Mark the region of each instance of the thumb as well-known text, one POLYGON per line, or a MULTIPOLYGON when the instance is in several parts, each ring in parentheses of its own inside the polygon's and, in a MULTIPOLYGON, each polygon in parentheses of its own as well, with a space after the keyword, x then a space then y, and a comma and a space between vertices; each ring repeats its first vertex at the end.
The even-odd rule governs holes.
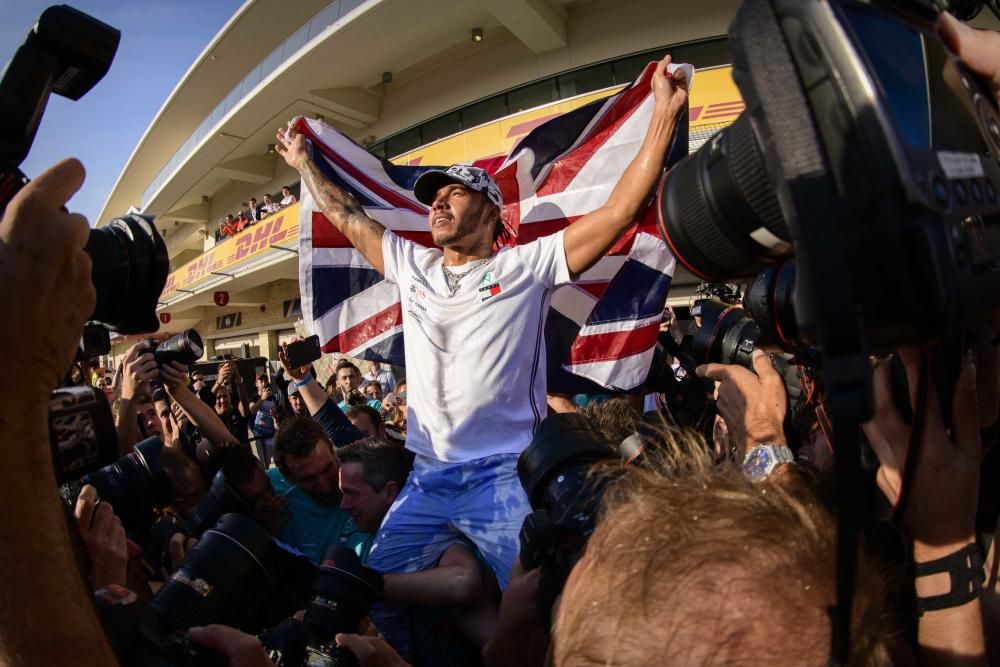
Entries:
POLYGON ((975 29, 960 21, 948 12, 942 12, 939 17, 938 31, 941 37, 950 49, 958 55, 965 64, 977 74, 989 80, 995 95, 1000 87, 1000 72, 996 66, 1000 59, 1000 36, 988 31, 975 29))
POLYGON ((755 349, 752 354, 752 362, 754 369, 761 381, 770 383, 776 381, 781 381, 781 377, 775 369, 769 355, 760 349, 755 349))

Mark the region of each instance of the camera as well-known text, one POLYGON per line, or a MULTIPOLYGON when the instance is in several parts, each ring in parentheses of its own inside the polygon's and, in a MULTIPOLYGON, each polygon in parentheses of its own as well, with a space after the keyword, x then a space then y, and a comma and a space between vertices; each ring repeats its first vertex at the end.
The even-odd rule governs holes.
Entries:
POLYGON ((204 353, 204 347, 201 337, 195 329, 188 329, 159 343, 153 339, 146 339, 142 341, 153 355, 159 367, 174 361, 186 365, 194 364, 204 353))
POLYGON ((290 618, 262 634, 261 639, 276 667, 321 667, 356 666, 359 662, 350 651, 335 644, 335 636, 340 633, 356 633, 361 620, 382 593, 382 576, 364 566, 353 550, 338 543, 327 550, 318 569, 312 597, 302 620, 290 618))
POLYGON ((823 345, 825 356, 857 359, 870 348, 910 343, 960 329, 1000 305, 1000 163, 1000 116, 989 90, 950 53, 934 32, 935 13, 922 11, 920 3, 858 2, 851 0, 747 0, 740 9, 730 31, 736 82, 748 106, 739 119, 670 171, 659 191, 659 228, 680 262, 695 274, 714 281, 745 277, 795 256, 794 312, 803 340, 823 345))
MULTIPOLYGON (((190 643, 185 634, 188 628, 216 623, 252 630, 273 603, 275 590, 291 580, 308 590, 312 587, 315 568, 307 559, 295 556, 278 545, 263 528, 247 517, 239 514, 225 514, 198 542, 187 554, 179 569, 148 603, 122 587, 104 588, 95 594, 95 607, 117 656, 122 665, 210 665, 219 664, 210 652, 190 643)), ((300 606, 298 602, 278 607, 279 613, 289 613, 300 606)))
POLYGON ((72 506, 84 484, 94 486, 101 501, 110 503, 127 533, 138 542, 143 543, 155 518, 155 509, 170 503, 173 498, 173 485, 167 473, 161 465, 159 460, 165 446, 159 437, 153 436, 136 444, 130 452, 113 463, 97 469, 62 487, 61 495, 72 506))
POLYGON ((74 386, 57 388, 50 394, 49 411, 49 430, 53 464, 58 484, 64 484, 101 469, 118 458, 118 446, 117 433, 107 398, 102 390, 87 386, 74 386))
POLYGON ((592 473, 592 469, 598 462, 618 460, 616 452, 590 424, 584 416, 574 413, 552 414, 541 422, 531 442, 518 458, 518 474, 533 510, 525 519, 520 533, 521 563, 525 570, 541 568, 537 602, 539 615, 546 628, 550 626, 552 606, 594 529, 604 490, 610 476, 592 473))
MULTIPOLYGON (((110 67, 120 40, 119 31, 66 5, 57 5, 45 10, 7 65, 0 81, 0 211, 4 210, 12 198, 28 181, 19 168, 30 149, 50 94, 54 93, 76 101, 101 80, 110 67)), ((165 244, 148 216, 127 214, 98 229, 91 229, 85 249, 92 261, 92 279, 97 295, 95 310, 89 319, 124 334, 154 331, 160 326, 154 311, 170 268, 165 244)))

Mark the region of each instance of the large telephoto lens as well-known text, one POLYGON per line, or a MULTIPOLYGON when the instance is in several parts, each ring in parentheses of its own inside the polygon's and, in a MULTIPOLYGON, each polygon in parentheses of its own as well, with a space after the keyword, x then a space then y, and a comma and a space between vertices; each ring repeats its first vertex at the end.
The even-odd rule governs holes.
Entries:
POLYGON ((250 518, 239 514, 225 514, 215 527, 206 532, 187 555, 177 571, 153 599, 152 603, 161 622, 171 631, 184 631, 191 627, 215 623, 239 627, 255 611, 268 595, 277 575, 280 549, 265 529, 250 518))
POLYGON ((355 633, 362 618, 367 614, 372 603, 380 596, 380 583, 376 575, 362 564, 356 553, 349 548, 338 544, 328 548, 319 567, 314 586, 314 593, 303 619, 305 623, 313 627, 324 641, 332 640, 338 633, 355 633))
POLYGON ((793 250, 773 185, 768 177, 761 148, 751 125, 750 117, 744 112, 731 126, 720 131, 697 151, 678 163, 667 175, 658 192, 658 218, 660 233, 682 265, 703 280, 722 281, 751 276, 767 265, 791 257, 793 250))
POLYGON ((160 437, 153 436, 136 444, 132 451, 113 464, 92 472, 79 480, 79 485, 89 484, 95 487, 100 499, 111 504, 127 533, 136 540, 143 541, 154 518, 154 508, 170 501, 172 497, 172 483, 159 464, 159 458, 164 446, 160 437))
POLYGON ((782 264, 768 267, 754 277, 746 291, 743 302, 746 309, 760 328, 760 337, 756 345, 763 348, 779 348, 788 352, 795 352, 801 343, 793 302, 794 287, 796 271, 794 261, 789 261, 782 264))
POLYGON ((169 270, 169 261, 165 244, 149 217, 132 214, 112 220, 107 226, 91 230, 85 249, 92 261, 92 279, 97 295, 97 302, 94 312, 89 319, 98 321, 115 331, 125 334, 155 332, 159 326, 155 309, 169 270))
POLYGON ((699 364, 711 363, 736 364, 752 369, 752 353, 760 336, 759 327, 743 308, 714 300, 703 300, 692 309, 692 314, 700 318, 700 324, 691 341, 691 354, 699 364))
POLYGON ((203 354, 204 350, 202 340, 195 329, 188 329, 158 344, 155 349, 154 355, 158 364, 162 365, 174 361, 187 365, 197 362, 203 354))

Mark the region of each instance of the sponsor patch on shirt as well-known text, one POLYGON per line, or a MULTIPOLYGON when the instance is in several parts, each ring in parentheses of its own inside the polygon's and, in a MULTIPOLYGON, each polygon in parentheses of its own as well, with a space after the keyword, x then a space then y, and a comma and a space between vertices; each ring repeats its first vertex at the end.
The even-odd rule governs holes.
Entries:
POLYGON ((490 298, 499 294, 502 290, 498 281, 482 287, 478 290, 482 295, 481 301, 485 301, 490 298))

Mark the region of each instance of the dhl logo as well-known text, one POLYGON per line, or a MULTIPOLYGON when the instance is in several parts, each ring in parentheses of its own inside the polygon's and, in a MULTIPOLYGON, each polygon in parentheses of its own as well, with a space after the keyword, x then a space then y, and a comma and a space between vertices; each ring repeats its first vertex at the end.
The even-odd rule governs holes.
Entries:
POLYGON ((258 254, 272 246, 294 236, 298 230, 296 224, 285 224, 287 219, 296 220, 298 216, 283 214, 261 223, 242 232, 235 237, 217 246, 169 275, 162 294, 166 296, 178 290, 191 286, 211 274, 233 266, 248 258, 258 254))

